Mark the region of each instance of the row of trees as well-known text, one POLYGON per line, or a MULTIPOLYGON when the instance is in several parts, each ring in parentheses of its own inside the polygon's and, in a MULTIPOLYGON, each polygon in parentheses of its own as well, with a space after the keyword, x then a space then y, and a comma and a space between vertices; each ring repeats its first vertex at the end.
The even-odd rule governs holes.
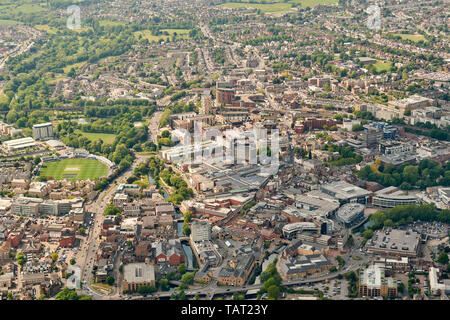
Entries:
POLYGON ((276 268, 277 259, 275 259, 267 268, 264 272, 261 273, 260 278, 263 285, 258 293, 267 293, 269 300, 276 300, 279 298, 282 287, 282 279, 278 272, 276 268))
POLYGON ((376 182, 384 186, 397 186, 404 190, 419 189, 424 189, 428 187, 441 185, 444 186, 450 186, 450 162, 447 162, 443 168, 437 163, 427 159, 424 159, 416 165, 404 164, 397 166, 390 164, 382 164, 378 159, 372 167, 368 165, 362 168, 356 175, 361 179, 376 182))
MULTIPOLYGON (((425 221, 430 222, 435 221, 445 223, 450 223, 450 209, 441 210, 437 209, 433 204, 424 204, 416 205, 412 204, 410 205, 405 205, 399 206, 383 211, 378 211, 370 216, 371 225, 367 230, 376 230, 385 227, 396 227, 416 221, 425 221)), ((370 238, 373 233, 364 231, 363 237, 370 238)))

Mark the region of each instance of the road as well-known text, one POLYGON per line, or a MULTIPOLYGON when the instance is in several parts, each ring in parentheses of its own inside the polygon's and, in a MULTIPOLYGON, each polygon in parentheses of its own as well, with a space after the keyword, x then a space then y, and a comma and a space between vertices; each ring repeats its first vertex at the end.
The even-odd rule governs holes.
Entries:
POLYGON ((157 143, 157 137, 159 129, 159 125, 160 119, 163 113, 164 112, 158 111, 160 112, 155 112, 151 118, 149 124, 149 139, 151 139, 156 145, 157 143))
MULTIPOLYGON (((115 289, 113 292, 107 295, 101 295, 91 287, 92 275, 92 271, 97 259, 96 260, 96 255, 99 245, 99 239, 104 219, 104 211, 106 207, 111 201, 117 187, 116 183, 113 183, 105 190, 101 192, 93 203, 86 206, 86 211, 95 214, 94 221, 89 233, 88 238, 83 244, 81 250, 81 276, 82 290, 84 294, 87 294, 98 300, 119 298, 120 294, 120 290, 115 289)), ((149 134, 148 139, 157 142, 157 136, 159 127, 159 123, 162 113, 163 112, 155 112, 149 123, 149 134)), ((114 180, 119 182, 127 179, 138 165, 145 162, 150 156, 136 155, 136 158, 131 167, 114 180)), ((118 274, 118 266, 120 263, 118 256, 116 256, 114 266, 114 275, 118 274)), ((116 275, 115 279, 119 278, 116 275)))
MULTIPOLYGON (((81 250, 83 252, 81 262, 81 282, 83 287, 82 290, 84 294, 90 295, 99 300, 106 298, 110 298, 118 294, 115 289, 110 295, 102 295, 97 292, 91 287, 92 271, 96 261, 96 255, 99 245, 99 239, 104 219, 104 211, 106 207, 111 201, 117 186, 114 182, 109 188, 100 193, 96 200, 91 204, 86 206, 86 211, 94 213, 95 216, 93 225, 90 230, 88 238, 83 244, 81 250)), ((137 155, 135 160, 131 168, 121 174, 119 177, 115 179, 118 182, 125 180, 131 175, 135 167, 144 162, 149 157, 137 155)))
MULTIPOLYGON (((350 271, 354 271, 364 266, 370 260, 370 256, 361 254, 357 254, 363 259, 359 260, 354 260, 349 257, 344 268, 336 272, 323 275, 317 277, 313 277, 305 279, 287 280, 283 281, 283 286, 301 285, 310 283, 319 282, 337 277, 338 275, 346 273, 350 271)), ((215 282, 200 289, 192 290, 186 290, 185 292, 187 296, 193 296, 197 294, 209 296, 211 299, 214 295, 231 294, 235 292, 240 292, 262 288, 263 284, 256 284, 239 287, 218 287, 215 282)), ((170 292, 159 292, 147 297, 142 297, 142 299, 152 299, 169 298, 172 293, 170 292)))

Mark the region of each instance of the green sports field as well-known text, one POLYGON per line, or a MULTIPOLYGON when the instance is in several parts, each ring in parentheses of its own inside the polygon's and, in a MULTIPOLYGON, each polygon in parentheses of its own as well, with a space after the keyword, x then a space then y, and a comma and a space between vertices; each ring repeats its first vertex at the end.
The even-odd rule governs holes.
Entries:
POLYGON ((104 164, 96 160, 92 159, 65 159, 58 161, 54 162, 50 162, 43 165, 40 171, 40 176, 51 177, 57 180, 61 180, 65 179, 74 181, 77 180, 96 179, 100 177, 107 176, 108 172, 108 167, 104 164))

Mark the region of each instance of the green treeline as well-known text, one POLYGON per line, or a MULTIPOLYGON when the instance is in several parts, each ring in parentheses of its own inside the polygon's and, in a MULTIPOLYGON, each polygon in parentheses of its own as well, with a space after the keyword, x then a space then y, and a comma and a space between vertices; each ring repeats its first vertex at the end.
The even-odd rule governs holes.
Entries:
POLYGON ((439 164, 427 159, 423 159, 418 165, 414 165, 405 163, 398 166, 395 166, 391 164, 381 164, 377 167, 368 165, 362 168, 356 175, 361 179, 376 182, 386 187, 389 186, 397 186, 404 190, 421 189, 434 186, 450 186, 450 162, 447 162, 444 167, 439 166, 439 164))

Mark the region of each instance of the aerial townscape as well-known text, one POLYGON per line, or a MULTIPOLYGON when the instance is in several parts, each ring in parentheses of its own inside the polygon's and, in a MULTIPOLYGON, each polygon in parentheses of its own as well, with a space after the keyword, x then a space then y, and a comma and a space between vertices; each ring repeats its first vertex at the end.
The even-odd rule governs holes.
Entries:
POLYGON ((450 291, 450 65, 449 0, 0 0, 0 300, 449 300, 450 291))

